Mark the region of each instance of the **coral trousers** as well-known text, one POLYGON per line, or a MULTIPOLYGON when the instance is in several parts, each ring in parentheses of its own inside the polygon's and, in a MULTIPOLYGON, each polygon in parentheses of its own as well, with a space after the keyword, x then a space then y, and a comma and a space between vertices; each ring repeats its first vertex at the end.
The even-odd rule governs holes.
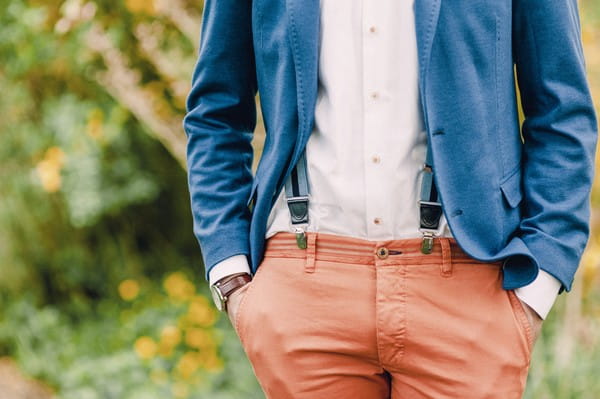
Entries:
POLYGON ((308 233, 308 249, 298 249, 294 234, 281 232, 268 239, 264 258, 241 301, 234 322, 236 331, 265 395, 271 399, 343 399, 496 398, 501 399, 521 398, 526 382, 533 342, 531 329, 524 309, 514 292, 502 289, 502 262, 480 262, 466 255, 451 237, 436 238, 432 254, 420 253, 421 238, 373 241, 322 233, 308 233))

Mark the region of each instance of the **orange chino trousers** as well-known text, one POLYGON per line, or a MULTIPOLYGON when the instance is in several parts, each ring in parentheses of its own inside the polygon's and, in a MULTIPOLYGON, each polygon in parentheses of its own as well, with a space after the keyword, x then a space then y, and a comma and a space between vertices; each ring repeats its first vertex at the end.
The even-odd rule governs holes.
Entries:
POLYGON ((495 398, 502 399, 521 398, 525 386, 533 343, 532 332, 525 311, 514 292, 502 289, 501 261, 490 263, 477 261, 463 252, 452 237, 436 238, 433 253, 420 253, 421 238, 381 241, 373 241, 322 233, 307 233, 308 249, 298 249, 294 234, 281 232, 267 239, 264 259, 242 299, 234 322, 237 333, 263 391, 269 399, 346 399, 495 398))

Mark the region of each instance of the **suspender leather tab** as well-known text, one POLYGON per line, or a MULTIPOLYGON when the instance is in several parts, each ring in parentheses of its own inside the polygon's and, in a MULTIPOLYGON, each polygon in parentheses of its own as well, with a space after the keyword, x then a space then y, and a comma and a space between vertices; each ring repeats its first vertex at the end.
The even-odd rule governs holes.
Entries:
POLYGON ((308 196, 303 197, 299 197, 287 198, 287 202, 288 208, 290 212, 291 222, 294 225, 300 224, 304 224, 308 223, 308 196))

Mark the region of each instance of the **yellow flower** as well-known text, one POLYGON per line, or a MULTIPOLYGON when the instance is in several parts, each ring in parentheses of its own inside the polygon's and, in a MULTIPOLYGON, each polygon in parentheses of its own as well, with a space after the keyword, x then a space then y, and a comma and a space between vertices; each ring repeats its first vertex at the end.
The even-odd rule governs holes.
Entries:
POLYGON ((54 164, 58 167, 61 168, 64 164, 65 160, 65 156, 64 152, 61 148, 54 146, 48 149, 45 154, 45 159, 54 164))
POLYGON ((138 295, 140 291, 140 287, 139 283, 135 280, 131 279, 128 279, 123 281, 119 284, 118 289, 120 295, 122 299, 129 301, 135 299, 138 295))
POLYGON ((214 350, 206 352, 201 358, 201 364, 204 369, 208 371, 217 372, 222 371, 224 366, 223 361, 217 354, 214 350))
POLYGON ((185 379, 190 377, 200 368, 201 362, 201 358, 198 352, 189 351, 184 354, 179 360, 175 368, 176 372, 180 375, 185 379))
POLYGON ((37 166, 37 173, 43 188, 47 192, 52 193, 56 192, 60 189, 62 182, 60 171, 47 161, 41 161, 37 166))
POLYGON ((186 344, 190 347, 198 349, 202 348, 213 347, 216 345, 211 335, 207 331, 200 328, 190 328, 186 333, 185 340, 186 344))
POLYGON ((192 323, 207 327, 212 325, 216 322, 217 318, 217 314, 213 307, 209 303, 205 297, 201 296, 196 296, 192 301, 189 306, 186 318, 192 323))
POLYGON ((205 296, 201 295, 197 295, 192 298, 192 301, 198 304, 209 307, 212 306, 213 306, 212 301, 213 300, 209 301, 205 296))
POLYGON ((159 347, 157 352, 158 354, 159 355, 164 358, 168 358, 172 356, 174 351, 174 348, 166 345, 161 342, 159 342, 159 347))
POLYGON ((157 345, 155 341, 150 337, 146 336, 142 336, 136 340, 134 346, 135 350, 139 357, 146 360, 152 358, 156 355, 157 349, 157 345))
POLYGON ((51 147, 45 152, 44 157, 37 165, 36 170, 41 183, 44 190, 51 193, 58 191, 61 187, 62 181, 60 173, 65 161, 65 153, 58 147, 51 147))
POLYGON ((167 277, 164 281, 163 285, 169 297, 175 300, 188 300, 193 297, 196 289, 193 283, 189 281, 185 275, 181 272, 174 272, 167 277))
POLYGON ((162 329, 161 334, 161 341, 170 346, 175 346, 181 342, 181 332, 177 326, 171 325, 167 325, 162 329))
POLYGON ((103 112, 99 109, 94 109, 89 115, 86 130, 89 136, 96 140, 100 139, 103 135, 103 121, 104 117, 103 112))
POLYGON ((159 348, 158 353, 164 357, 168 357, 172 355, 174 349, 181 341, 181 332, 177 326, 169 325, 165 326, 161 332, 161 337, 159 343, 159 348))
POLYGON ((150 0, 126 0, 126 5, 130 12, 137 13, 143 12, 149 14, 154 14, 155 10, 154 1, 150 0))

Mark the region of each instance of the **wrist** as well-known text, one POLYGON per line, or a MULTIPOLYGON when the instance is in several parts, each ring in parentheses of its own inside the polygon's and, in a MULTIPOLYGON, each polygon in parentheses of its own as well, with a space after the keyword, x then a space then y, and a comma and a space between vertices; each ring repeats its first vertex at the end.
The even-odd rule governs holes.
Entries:
POLYGON ((240 272, 222 277, 210 286, 215 306, 221 311, 227 311, 227 303, 230 296, 235 292, 247 284, 252 280, 252 274, 245 272, 240 272))
POLYGON ((540 270, 538 276, 533 282, 526 286, 515 289, 515 293, 518 298, 538 315, 542 319, 546 318, 558 295, 561 284, 556 278, 543 270, 540 270))
POLYGON ((244 272, 239 272, 231 274, 222 277, 216 281, 215 282, 214 284, 218 283, 222 284, 238 276, 244 275, 250 273, 244 272))

